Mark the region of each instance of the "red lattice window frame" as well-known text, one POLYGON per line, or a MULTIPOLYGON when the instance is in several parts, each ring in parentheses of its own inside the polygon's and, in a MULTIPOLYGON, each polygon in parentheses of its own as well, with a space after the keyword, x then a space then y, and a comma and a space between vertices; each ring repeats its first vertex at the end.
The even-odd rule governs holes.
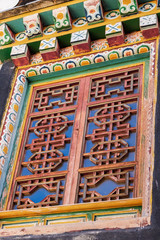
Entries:
POLYGON ((140 189, 139 162, 140 131, 141 113, 142 77, 142 66, 121 70, 59 82, 52 83, 34 87, 25 122, 25 126, 22 138, 12 185, 8 203, 8 209, 15 209, 32 208, 79 203, 85 203, 125 199, 141 197, 140 189), (38 200, 41 193, 43 199, 38 200), (36 195, 37 189, 41 192, 36 195), (34 203, 33 199, 37 199, 34 203))

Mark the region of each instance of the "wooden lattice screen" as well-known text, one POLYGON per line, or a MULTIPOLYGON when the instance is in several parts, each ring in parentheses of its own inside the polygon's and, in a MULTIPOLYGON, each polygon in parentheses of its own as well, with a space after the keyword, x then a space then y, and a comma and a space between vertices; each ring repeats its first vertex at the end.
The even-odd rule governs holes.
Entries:
POLYGON ((31 208, 67 204, 116 200, 137 197, 138 173, 138 160, 139 128, 138 123, 140 116, 140 100, 141 88, 141 68, 132 68, 125 70, 117 71, 110 73, 84 77, 74 80, 60 82, 34 87, 25 125, 25 129, 22 138, 18 161, 12 186, 11 196, 9 200, 8 209, 14 209, 31 208))

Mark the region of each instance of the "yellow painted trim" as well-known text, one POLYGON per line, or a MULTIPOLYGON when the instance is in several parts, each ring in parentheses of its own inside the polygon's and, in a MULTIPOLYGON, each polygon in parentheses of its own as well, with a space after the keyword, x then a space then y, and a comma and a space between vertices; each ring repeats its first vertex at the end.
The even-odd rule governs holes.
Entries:
POLYGON ((26 220, 12 221, 2 221, 1 224, 1 228, 3 228, 5 224, 6 225, 11 225, 13 226, 8 226, 4 228, 6 229, 14 228, 27 227, 31 227, 35 225, 36 222, 39 226, 40 220, 41 219, 34 219, 32 220, 26 220), (29 223, 34 223, 29 225, 26 226, 25 224, 26 224, 29 223), (17 224, 21 224, 19 226, 15 226, 17 224), (20 223, 24 223, 24 225, 23 225, 20 223))
POLYGON ((110 215, 114 215, 128 213, 128 214, 131 213, 137 213, 137 215, 140 211, 137 209, 133 210, 126 210, 122 211, 124 210, 118 211, 116 211, 112 212, 114 211, 110 212, 112 211, 108 212, 98 213, 94 213, 92 216, 92 221, 94 221, 94 218, 97 216, 102 216, 106 214, 106 217, 110 217, 110 215))
MULTIPOLYGON (((50 84, 57 83, 64 81, 76 79, 87 76, 90 76, 92 73, 92 76, 98 74, 106 73, 117 70, 121 71, 122 70, 126 68, 135 67, 145 64, 145 62, 139 62, 141 63, 131 64, 130 64, 123 66, 117 68, 117 67, 99 71, 94 72, 90 73, 80 74, 77 76, 65 78, 65 77, 64 75, 64 79, 62 79, 54 80, 54 82, 52 81, 47 82, 46 85, 50 84)), ((39 83, 32 85, 32 87, 36 87, 45 85, 45 83, 39 83)))
MULTIPOLYGON (((47 225, 46 223, 48 222, 46 221, 53 220, 58 220, 71 219, 72 218, 73 219, 85 217, 86 222, 88 217, 87 218, 87 214, 83 214, 77 215, 79 214, 76 215, 70 215, 64 216, 54 217, 46 218, 44 221, 44 225, 47 225)), ((63 223, 62 221, 61 223, 63 223)))
MULTIPOLYGON (((13 43, 7 45, 1 46, 0 45, 0 50, 12 47, 18 45, 22 44, 26 44, 34 42, 38 42, 45 39, 50 39, 50 38, 62 36, 71 34, 74 32, 81 31, 83 30, 96 28, 104 26, 111 23, 114 24, 115 24, 118 22, 122 22, 122 23, 128 20, 131 20, 145 16, 153 14, 160 13, 160 9, 155 11, 147 13, 141 13, 129 16, 123 17, 120 18, 122 19, 112 19, 112 20, 104 18, 104 21, 99 23, 97 23, 90 25, 87 24, 81 27, 76 27, 73 25, 72 24, 72 29, 67 31, 63 31, 58 33, 59 32, 56 32, 48 36, 46 35, 44 35, 41 37, 34 38, 29 40, 27 38, 21 41, 16 41, 13 43)), ((71 2, 67 2, 66 4, 71 5, 71 2)), ((30 14, 24 14, 27 16, 30 14)), ((55 8, 51 8, 53 9, 57 8, 56 6, 55 8)), ((79 1, 79 2, 83 2, 84 0, 83 1, 79 1)), ((34 14, 34 12, 31 13, 34 14)), ((9 20, 5 21, 6 22, 9 20)), ((1 24, 1 20, 0 22, 1 24)))
POLYGON ((142 198, 137 198, 135 199, 130 199, 116 200, 104 202, 85 203, 79 204, 69 205, 65 205, 41 208, 29 209, 21 209, 17 210, 1 211, 0 214, 0 219, 12 218, 23 217, 28 217, 44 215, 52 214, 65 213, 72 212, 89 211, 106 209, 110 209, 127 207, 131 207, 142 206, 142 198))
POLYGON ((30 224, 28 225, 21 225, 17 226, 19 225, 15 226, 14 225, 12 226, 3 226, 2 224, 2 228, 5 229, 19 228, 26 227, 34 227, 34 224, 30 224))

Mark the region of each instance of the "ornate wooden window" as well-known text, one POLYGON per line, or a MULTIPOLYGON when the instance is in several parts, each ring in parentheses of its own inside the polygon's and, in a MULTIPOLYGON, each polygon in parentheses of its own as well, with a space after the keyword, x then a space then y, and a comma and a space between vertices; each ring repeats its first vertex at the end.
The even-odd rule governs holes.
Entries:
POLYGON ((33 208, 66 204, 107 201, 140 197, 139 186, 139 128, 140 115, 142 70, 140 66, 113 72, 84 77, 66 81, 42 85, 34 87, 27 115, 17 163, 8 204, 8 209, 14 209, 33 208))

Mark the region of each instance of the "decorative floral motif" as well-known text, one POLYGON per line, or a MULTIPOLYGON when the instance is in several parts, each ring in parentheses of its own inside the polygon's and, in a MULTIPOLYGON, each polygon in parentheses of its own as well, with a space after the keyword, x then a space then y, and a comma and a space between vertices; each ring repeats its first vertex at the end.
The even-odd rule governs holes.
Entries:
POLYGON ((119 51, 115 50, 114 50, 108 53, 108 60, 112 60, 120 58, 120 56, 119 51))
POLYGON ((104 54, 99 54, 95 55, 93 59, 94 63, 98 63, 103 62, 106 60, 104 56, 102 55, 104 54))
POLYGON ((63 70, 64 68, 62 63, 55 63, 53 66, 53 71, 55 72, 63 70))
POLYGON ((91 24, 103 21, 103 13, 102 6, 100 0, 88 0, 84 2, 84 6, 86 18, 88 22, 88 24, 91 24))
POLYGON ((87 56, 88 57, 82 57, 79 61, 79 66, 83 66, 90 65, 92 63, 91 58, 87 56))
POLYGON ((141 32, 141 31, 137 32, 134 32, 130 34, 127 34, 125 37, 125 43, 128 43, 126 44, 131 43, 135 43, 139 41, 144 40, 144 38, 141 32))
POLYGON ((76 68, 75 67, 77 66, 75 61, 71 60, 67 61, 66 61, 65 65, 66 69, 76 68))
POLYGON ((10 100, 9 109, 6 118, 6 124, 4 128, 3 129, 3 133, 1 138, 0 147, 0 169, 2 169, 4 165, 5 160, 7 157, 11 140, 12 134, 14 130, 16 120, 18 112, 21 102, 22 97, 24 90, 26 79, 23 75, 20 74, 17 78, 16 84, 15 85, 14 90, 11 101, 10 100))
POLYGON ((134 55, 134 48, 128 47, 122 51, 122 57, 126 57, 129 56, 134 55))
POLYGON ((36 14, 30 15, 23 18, 23 22, 25 27, 25 32, 27 36, 29 39, 41 36, 42 34, 42 27, 40 17, 38 13, 36 14))
POLYGON ((52 13, 53 13, 53 18, 55 26, 55 28, 57 31, 61 31, 71 29, 71 20, 69 11, 67 7, 62 7, 58 9, 54 9, 52 13))
POLYGON ((110 11, 105 14, 105 18, 111 20, 111 19, 115 19, 119 17, 120 17, 120 15, 119 11, 113 10, 114 11, 110 11))
POLYGON ((65 58, 70 57, 75 55, 73 49, 72 45, 71 47, 67 47, 62 49, 60 49, 60 56, 61 58, 65 58))
POLYGON ((145 44, 141 44, 141 45, 137 47, 137 53, 139 54, 148 52, 150 50, 150 46, 149 46, 145 44))
POLYGON ((82 18, 79 18, 73 21, 73 25, 76 27, 80 27, 83 26, 87 24, 87 21, 85 17, 80 17, 82 18))
POLYGON ((15 40, 18 41, 22 41, 26 39, 27 37, 25 33, 26 32, 19 32, 21 33, 17 33, 15 36, 15 40))
MULTIPOLYGON (((38 67, 37 71, 35 68, 30 68, 26 73, 26 77, 32 77, 38 75, 39 69, 38 67)), ((22 73, 23 74, 24 74, 23 70, 22 73)))
POLYGON ((140 12, 146 12, 154 10, 156 8, 156 4, 151 2, 152 3, 146 3, 140 6, 139 9, 140 12))
POLYGON ((138 7, 137 0, 118 0, 119 2, 119 10, 121 15, 124 16, 136 13, 138 12, 138 7))
POLYGON ((109 47, 108 43, 106 39, 98 39, 100 40, 96 40, 91 43, 91 49, 92 51, 97 50, 104 50, 108 48, 109 48, 109 47))
POLYGON ((14 40, 14 35, 7 25, 4 23, 5 24, 1 24, 0 27, 0 46, 6 45, 12 43, 14 40))
POLYGON ((95 63, 102 62, 110 60, 119 59, 117 58, 125 57, 133 55, 150 51, 150 44, 146 43, 146 44, 135 45, 133 46, 120 48, 115 50, 105 51, 100 54, 92 54, 81 57, 69 59, 70 60, 65 60, 57 62, 49 63, 44 65, 32 67, 26 70, 23 70, 21 73, 28 77, 39 75, 43 68, 43 66, 47 67, 50 69, 50 72, 59 71, 66 69, 72 68, 80 66, 84 66, 89 65, 95 63))
POLYGON ((50 35, 56 32, 55 27, 54 25, 52 25, 45 27, 43 30, 43 34, 46 35, 50 35))
POLYGON ((31 64, 37 64, 43 62, 43 61, 42 57, 40 53, 38 53, 31 56, 31 64))
POLYGON ((50 68, 48 66, 44 65, 39 69, 39 74, 45 74, 50 73, 50 68))

